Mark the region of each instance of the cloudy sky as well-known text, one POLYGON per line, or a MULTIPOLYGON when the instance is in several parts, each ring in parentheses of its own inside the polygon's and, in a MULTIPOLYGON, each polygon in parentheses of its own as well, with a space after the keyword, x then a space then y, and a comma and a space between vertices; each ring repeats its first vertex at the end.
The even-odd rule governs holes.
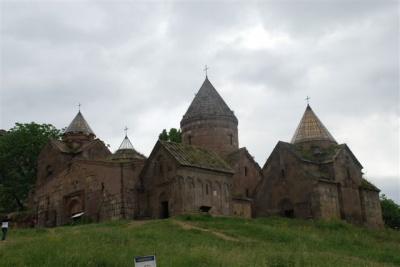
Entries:
POLYGON ((179 122, 204 79, 203 65, 209 65, 209 78, 239 119, 240 146, 246 146, 262 167, 278 140, 290 141, 306 107, 305 97, 310 96, 311 106, 339 143, 347 143, 363 165, 367 178, 400 204, 399 143, 400 102, 399 93, 399 1, 299 1, 249 2, 183 1, 179 2, 85 1, 3 1, 0 5, 0 128, 9 129, 17 122, 51 123, 59 128, 66 127, 77 113, 78 103, 82 103, 82 112, 97 135, 115 150, 123 138, 125 125, 129 127, 129 135, 135 147, 148 156, 162 128, 179 127, 179 122))

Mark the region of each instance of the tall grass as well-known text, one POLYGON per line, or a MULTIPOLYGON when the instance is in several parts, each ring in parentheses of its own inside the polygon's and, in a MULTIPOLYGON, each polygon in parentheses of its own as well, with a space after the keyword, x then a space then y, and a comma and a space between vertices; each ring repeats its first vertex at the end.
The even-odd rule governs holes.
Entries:
POLYGON ((158 266, 185 267, 205 266, 209 267, 216 266, 232 267, 239 266, 396 266, 400 266, 400 233, 392 230, 375 231, 357 227, 341 222, 317 222, 278 218, 262 218, 249 220, 230 218, 213 218, 205 216, 192 216, 188 215, 166 220, 159 220, 144 222, 122 221, 44 229, 32 229, 10 230, 7 242, 0 243, 0 266, 134 266, 133 256, 157 254, 158 266), (232 237, 227 240, 224 236, 232 237))

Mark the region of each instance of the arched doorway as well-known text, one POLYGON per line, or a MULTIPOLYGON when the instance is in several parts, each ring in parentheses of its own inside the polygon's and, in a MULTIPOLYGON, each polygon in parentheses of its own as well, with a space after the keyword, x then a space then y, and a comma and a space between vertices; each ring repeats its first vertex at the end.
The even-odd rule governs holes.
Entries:
POLYGON ((281 216, 289 218, 294 218, 294 210, 292 202, 287 198, 281 200, 279 205, 280 211, 281 216))
POLYGON ((82 205, 81 201, 77 198, 73 198, 69 203, 68 208, 68 214, 69 216, 73 216, 75 214, 82 212, 82 205))
POLYGON ((159 218, 163 219, 168 218, 169 218, 169 204, 168 199, 165 192, 164 192, 160 194, 159 199, 159 206, 160 204, 159 211, 159 218))

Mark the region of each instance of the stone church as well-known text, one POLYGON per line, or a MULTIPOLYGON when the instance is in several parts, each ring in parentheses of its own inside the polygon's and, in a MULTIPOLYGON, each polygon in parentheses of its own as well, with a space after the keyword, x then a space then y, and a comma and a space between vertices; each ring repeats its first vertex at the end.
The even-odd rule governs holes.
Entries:
POLYGON ((102 140, 98 140, 80 111, 66 129, 61 140, 51 140, 41 151, 38 161, 38 173, 34 200, 38 226, 54 226, 66 224, 79 218, 94 221, 117 219, 163 218, 188 213, 206 213, 218 216, 239 216, 247 218, 279 214, 283 216, 304 218, 343 219, 353 223, 376 227, 383 226, 379 200, 379 190, 362 177, 362 167, 345 143, 340 146, 308 106, 291 143, 279 142, 262 169, 245 147, 239 147, 238 119, 211 83, 207 77, 181 120, 182 144, 158 140, 148 158, 135 150, 127 135, 116 152, 112 154, 102 140))
POLYGON ((305 112, 290 143, 279 141, 262 169, 263 179, 257 187, 254 208, 257 216, 280 215, 288 217, 334 219, 343 219, 351 223, 365 225, 378 228, 383 226, 379 197, 379 190, 373 185, 363 178, 363 167, 346 144, 338 144, 316 115, 308 104, 305 112))

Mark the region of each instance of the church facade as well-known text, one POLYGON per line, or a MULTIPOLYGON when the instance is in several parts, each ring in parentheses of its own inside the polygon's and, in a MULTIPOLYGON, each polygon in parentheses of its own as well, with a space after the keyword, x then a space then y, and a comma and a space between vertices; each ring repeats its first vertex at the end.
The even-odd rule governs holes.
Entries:
POLYGON ((263 180, 257 187, 257 191, 255 195, 255 204, 256 216, 279 215, 289 217, 327 219, 342 219, 355 224, 378 228, 383 226, 379 195, 379 190, 373 185, 363 178, 363 167, 346 144, 338 144, 308 104, 306 110, 290 143, 279 141, 263 167, 263 180))
POLYGON ((246 148, 239 146, 238 119, 211 83, 207 77, 181 120, 182 143, 165 142, 158 140, 148 158, 136 151, 126 135, 116 153, 111 153, 102 141, 97 138, 80 111, 67 128, 61 140, 52 140, 43 148, 38 161, 38 174, 35 191, 34 204, 38 226, 54 226, 66 224, 79 218, 97 221, 116 219, 164 218, 189 213, 206 213, 218 216, 239 216, 248 218, 259 216, 280 215, 290 217, 331 219, 344 219, 352 223, 376 227, 383 227, 379 198, 379 190, 362 177, 362 167, 346 144, 339 145, 308 106, 291 143, 279 142, 262 169, 246 148))

